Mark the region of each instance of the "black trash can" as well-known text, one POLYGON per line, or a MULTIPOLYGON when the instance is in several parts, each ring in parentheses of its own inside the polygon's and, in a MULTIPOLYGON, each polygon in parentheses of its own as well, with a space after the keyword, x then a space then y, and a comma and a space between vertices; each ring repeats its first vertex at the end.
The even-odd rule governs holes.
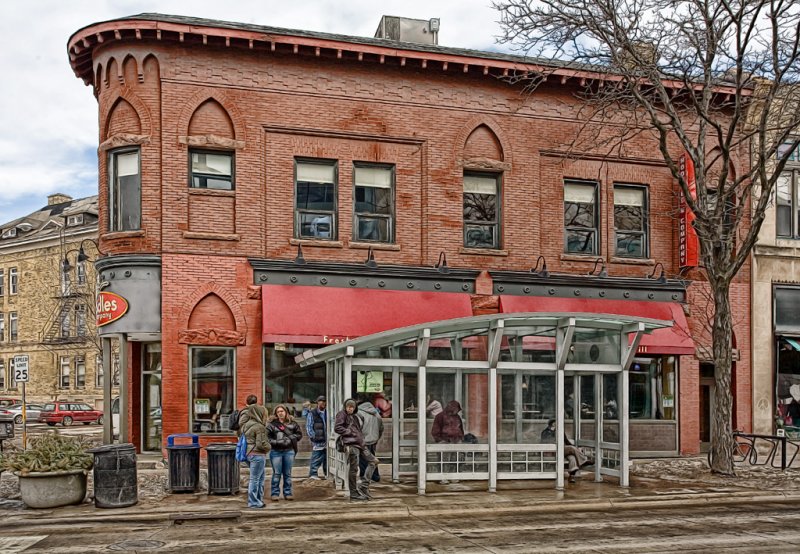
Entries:
POLYGON ((168 436, 167 446, 169 471, 168 488, 170 493, 181 492, 195 492, 199 486, 200 448, 197 434, 177 434, 168 436), (175 444, 175 439, 191 439, 191 444, 175 444))
POLYGON ((135 505, 138 501, 137 460, 134 444, 110 444, 87 450, 94 454, 93 477, 95 506, 99 508, 117 508, 135 505))
POLYGON ((240 466, 235 457, 237 446, 235 443, 212 443, 206 446, 208 467, 208 494, 219 494, 230 495, 239 493, 240 466))

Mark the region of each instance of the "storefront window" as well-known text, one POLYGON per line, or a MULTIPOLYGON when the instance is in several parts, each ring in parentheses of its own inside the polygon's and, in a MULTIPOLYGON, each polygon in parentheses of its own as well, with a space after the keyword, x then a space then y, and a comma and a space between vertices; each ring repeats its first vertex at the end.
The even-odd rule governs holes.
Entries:
MULTIPOLYGON (((776 387, 776 414, 778 426, 800 428, 800 338, 779 337, 778 341, 776 387)), ((789 433, 796 433, 795 429, 789 429, 789 433)))
POLYGON ((235 408, 235 348, 193 347, 190 351, 191 377, 191 416, 193 433, 231 433, 228 429, 229 416, 235 408))
MULTIPOLYGON (((291 416, 302 416, 303 408, 313 406, 318 396, 325 395, 326 380, 325 367, 324 363, 302 368, 294 361, 295 356, 309 349, 317 348, 319 345, 285 344, 267 345, 264 350, 264 362, 266 390, 264 396, 264 403, 271 413, 275 406, 282 404, 286 405, 291 416)), ((340 407, 331 406, 330 409, 338 410, 340 407)))
POLYGON ((672 356, 649 358, 635 358, 630 368, 629 379, 629 415, 631 419, 641 419, 674 420, 676 415, 676 394, 677 372, 676 358, 672 356))

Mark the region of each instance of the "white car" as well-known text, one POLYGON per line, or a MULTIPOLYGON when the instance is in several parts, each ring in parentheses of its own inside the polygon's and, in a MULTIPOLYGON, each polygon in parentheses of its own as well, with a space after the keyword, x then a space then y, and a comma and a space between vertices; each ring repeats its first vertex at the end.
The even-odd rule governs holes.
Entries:
MULTIPOLYGON (((9 406, 0 409, 0 413, 4 413, 14 416, 14 424, 22 424, 23 420, 22 411, 22 404, 17 404, 9 406)), ((43 406, 39 404, 26 404, 26 418, 29 423, 34 423, 38 421, 39 414, 42 410, 43 406)))

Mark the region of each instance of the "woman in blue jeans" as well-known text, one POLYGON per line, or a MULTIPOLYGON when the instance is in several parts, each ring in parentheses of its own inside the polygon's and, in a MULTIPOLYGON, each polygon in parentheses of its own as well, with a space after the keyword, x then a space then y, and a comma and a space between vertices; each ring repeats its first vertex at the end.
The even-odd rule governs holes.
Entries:
POLYGON ((246 401, 247 405, 240 414, 240 432, 247 439, 247 457, 250 469, 250 480, 248 490, 248 507, 253 508, 264 508, 263 500, 266 457, 269 447, 265 425, 267 421, 268 411, 262 406, 258 406, 256 395, 249 395, 246 401))
POLYGON ((267 426, 267 436, 271 449, 269 457, 273 473, 271 481, 271 501, 279 501, 281 486, 281 478, 283 478, 283 495, 286 500, 293 500, 292 483, 291 474, 295 455, 297 451, 297 444, 302 437, 300 427, 293 419, 284 405, 277 405, 267 426))

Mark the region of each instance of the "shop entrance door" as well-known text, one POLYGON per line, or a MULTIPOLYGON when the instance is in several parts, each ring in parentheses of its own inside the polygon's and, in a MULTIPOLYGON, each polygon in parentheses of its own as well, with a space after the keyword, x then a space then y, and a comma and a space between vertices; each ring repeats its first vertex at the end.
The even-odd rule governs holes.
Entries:
POLYGON ((701 363, 700 365, 699 418, 700 446, 701 452, 707 452, 710 448, 712 437, 712 419, 715 391, 714 365, 709 363, 701 363))
POLYGON ((141 448, 142 452, 161 451, 162 441, 162 378, 161 343, 148 343, 143 345, 142 360, 142 399, 141 403, 142 409, 142 441, 141 448))

